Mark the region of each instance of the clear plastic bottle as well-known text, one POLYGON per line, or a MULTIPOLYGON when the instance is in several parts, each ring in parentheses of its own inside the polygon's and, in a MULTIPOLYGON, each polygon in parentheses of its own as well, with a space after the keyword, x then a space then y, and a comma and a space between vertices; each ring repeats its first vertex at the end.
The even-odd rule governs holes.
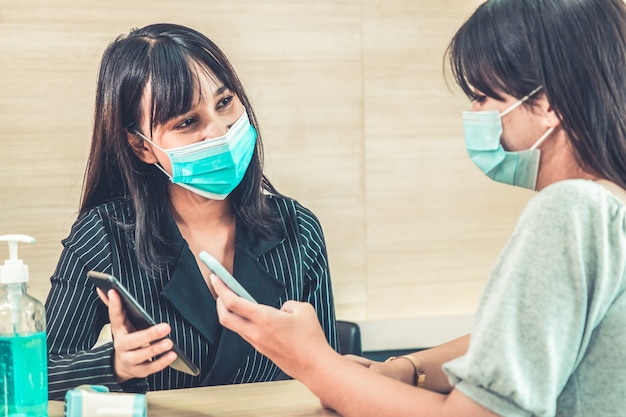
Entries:
POLYGON ((0 268, 0 416, 21 417, 34 417, 47 416, 48 403, 47 372, 47 353, 45 327, 45 314, 43 304, 31 296, 27 294, 28 268, 18 257, 18 242, 31 243, 35 241, 32 237, 24 235, 2 235, 0 241, 9 242, 9 257, 0 268))

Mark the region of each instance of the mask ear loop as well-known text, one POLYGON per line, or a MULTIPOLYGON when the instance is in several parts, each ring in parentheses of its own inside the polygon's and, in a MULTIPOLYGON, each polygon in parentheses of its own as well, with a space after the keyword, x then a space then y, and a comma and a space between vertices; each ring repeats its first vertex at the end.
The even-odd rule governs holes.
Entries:
POLYGON ((166 151, 150 139, 137 130, 133 130, 134 134, 137 135, 138 135, 145 140, 146 140, 163 152, 166 153, 166 151))
MULTIPOLYGON (((530 93, 523 97, 503 112, 499 113, 501 117, 507 114, 519 106, 543 88, 543 86, 538 86, 530 92, 530 93)), ((551 127, 541 136, 529 150, 534 150, 544 141, 545 141, 555 129, 555 127, 551 127)))
POLYGON ((533 90, 528 94, 520 99, 503 112, 500 113, 501 118, 502 117, 509 113, 518 107, 539 91, 539 90, 543 88, 543 86, 539 86, 533 90))
MULTIPOLYGON (((150 139, 137 130, 133 130, 134 134, 139 136, 150 143, 157 148, 167 155, 167 152, 162 148, 150 139)), ((155 166, 165 174, 172 183, 173 181, 173 177, 162 167, 160 163, 157 158, 157 163, 156 161, 153 165, 155 166)))
POLYGON ((550 136, 555 129, 555 127, 551 127, 540 137, 530 149, 531 151, 536 149, 542 142, 550 136))

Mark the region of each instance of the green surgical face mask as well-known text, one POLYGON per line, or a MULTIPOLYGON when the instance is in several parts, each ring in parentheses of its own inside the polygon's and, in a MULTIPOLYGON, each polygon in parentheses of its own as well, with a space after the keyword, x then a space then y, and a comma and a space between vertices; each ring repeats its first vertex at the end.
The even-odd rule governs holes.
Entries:
POLYGON ((169 177, 171 182, 179 185, 197 194, 210 199, 223 200, 237 187, 242 180, 252 158, 256 144, 257 133, 249 121, 246 110, 242 115, 222 137, 208 139, 186 146, 167 149, 163 149, 138 131, 136 133, 162 151, 169 157, 172 169, 172 176, 168 173, 158 164, 154 164, 169 177))
POLYGON ((486 111, 463 111, 463 122, 466 148, 470 158, 479 168, 482 172, 495 181, 534 190, 536 189, 536 183, 539 169, 540 151, 537 147, 553 132, 554 127, 547 130, 535 143, 529 150, 509 152, 502 147, 500 139, 503 131, 502 124, 502 117, 516 108, 542 88, 538 87, 529 94, 516 102, 502 113, 496 110, 486 111))

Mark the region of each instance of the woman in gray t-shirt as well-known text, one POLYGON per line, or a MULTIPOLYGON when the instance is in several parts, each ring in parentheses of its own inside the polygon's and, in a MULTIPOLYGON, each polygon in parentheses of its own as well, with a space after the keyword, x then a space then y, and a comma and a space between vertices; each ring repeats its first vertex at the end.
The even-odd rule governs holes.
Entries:
POLYGON ((235 296, 220 282, 215 280, 221 323, 239 333, 292 376, 299 379, 327 404, 345 416, 622 416, 626 407, 626 376, 621 367, 626 363, 626 210, 624 200, 626 184, 626 6, 622 0, 490 0, 480 6, 455 35, 447 52, 454 79, 472 101, 472 109, 462 114, 468 156, 482 172, 495 181, 539 191, 524 210, 514 232, 501 253, 482 294, 472 335, 439 347, 377 363, 365 359, 341 357, 327 345, 310 305, 287 302, 280 311, 264 306, 256 306, 235 296))

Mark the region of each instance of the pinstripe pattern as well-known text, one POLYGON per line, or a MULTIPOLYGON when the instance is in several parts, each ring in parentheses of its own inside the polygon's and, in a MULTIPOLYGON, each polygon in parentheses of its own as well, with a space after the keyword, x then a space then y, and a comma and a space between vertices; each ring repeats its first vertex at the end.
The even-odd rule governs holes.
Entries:
MULTIPOLYGON (((132 224, 133 217, 126 201, 116 200, 93 209, 79 218, 73 226, 69 236, 63 241, 64 249, 51 280, 52 287, 46 302, 49 363, 49 395, 51 399, 61 399, 67 390, 82 384, 101 384, 113 391, 138 389, 147 382, 150 390, 172 389, 224 383, 244 383, 273 380, 281 373, 276 366, 239 337, 217 323, 214 301, 194 261, 188 262, 193 256, 179 234, 181 256, 178 262, 161 271, 141 269, 136 260, 131 230, 124 229, 117 223, 132 224), (168 322, 172 329, 170 336, 201 369, 200 375, 195 377, 167 368, 142 380, 134 380, 123 387, 116 383, 111 366, 113 347, 110 343, 92 349, 102 328, 108 321, 108 310, 98 298, 93 285, 87 280, 86 272, 91 269, 109 273, 116 276, 158 322, 168 322), (228 357, 234 352, 242 352, 238 357, 228 357)), ((324 238, 320 224, 312 212, 291 199, 273 196, 268 197, 270 204, 283 221, 284 235, 273 241, 259 241, 237 228, 234 274, 257 300, 279 307, 288 299, 310 302, 314 306, 330 344, 336 349, 337 343, 332 290, 324 238), (272 292, 266 292, 266 287, 272 287, 272 292)))

